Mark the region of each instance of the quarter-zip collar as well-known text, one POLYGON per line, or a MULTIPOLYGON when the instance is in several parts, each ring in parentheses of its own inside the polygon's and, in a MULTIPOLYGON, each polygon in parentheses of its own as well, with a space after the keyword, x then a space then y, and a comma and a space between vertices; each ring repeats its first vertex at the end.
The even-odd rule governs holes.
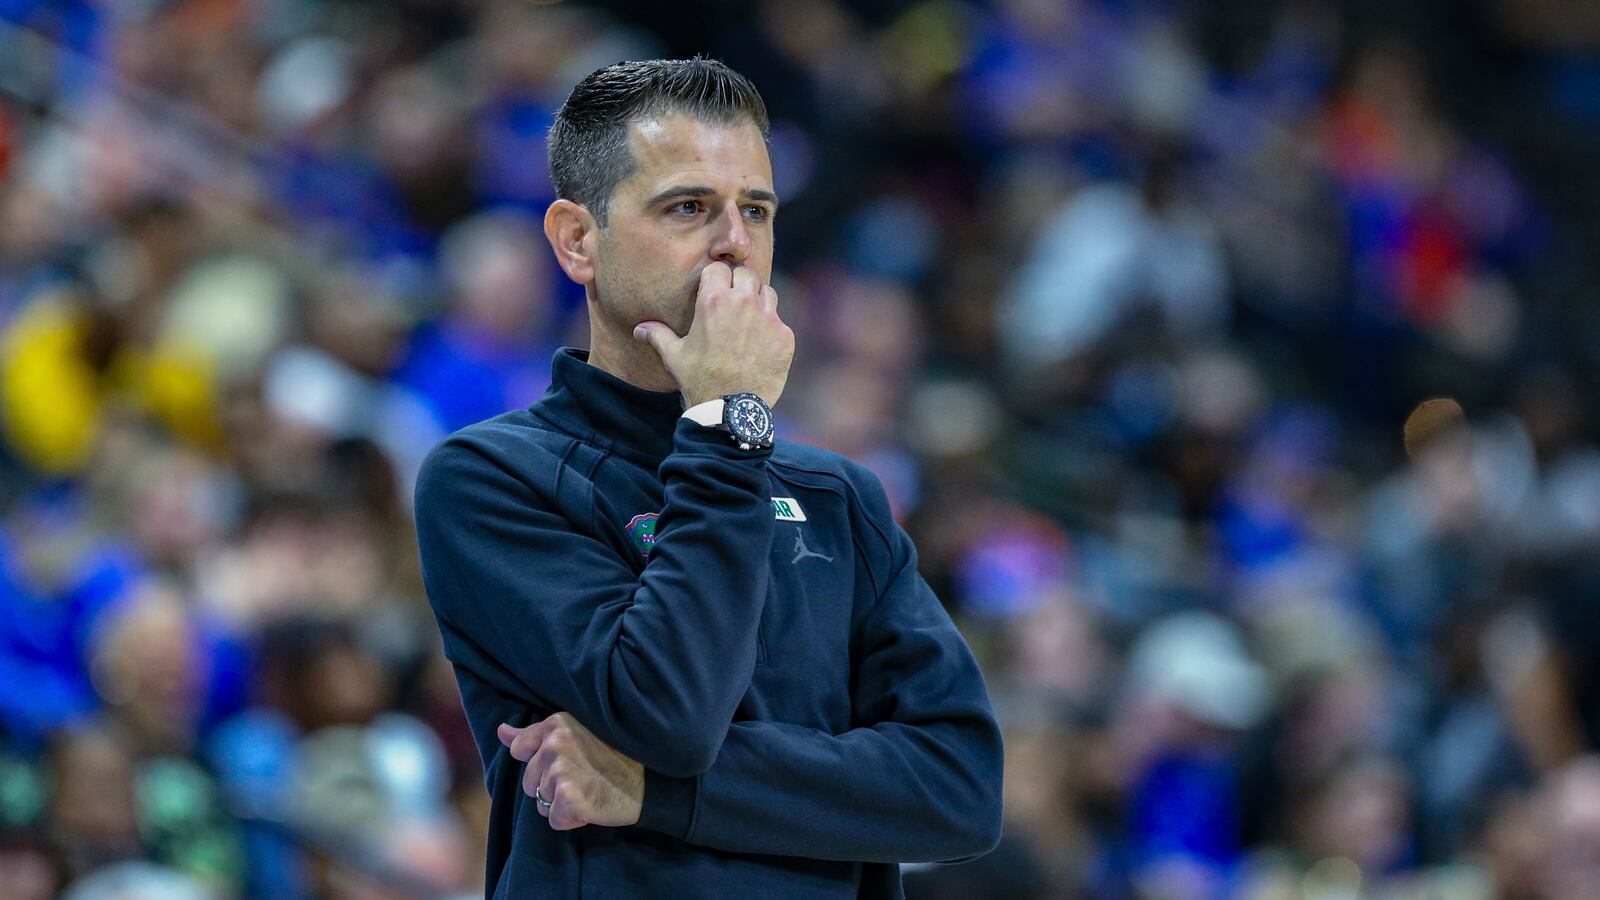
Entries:
POLYGON ((551 386, 531 411, 563 431, 586 442, 629 456, 653 462, 663 460, 673 449, 677 421, 684 409, 680 393, 653 391, 640 388, 588 363, 589 351, 563 347, 554 354, 551 386))

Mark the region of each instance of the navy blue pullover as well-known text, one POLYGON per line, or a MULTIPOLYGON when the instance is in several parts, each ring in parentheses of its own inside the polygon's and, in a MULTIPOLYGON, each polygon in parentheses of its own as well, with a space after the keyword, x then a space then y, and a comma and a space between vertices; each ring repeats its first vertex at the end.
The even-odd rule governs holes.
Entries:
POLYGON ((555 357, 552 387, 536 405, 464 428, 433 449, 419 475, 415 509, 425 584, 482 758, 492 799, 486 885, 494 898, 650 898, 654 897, 893 898, 902 896, 898 862, 964 859, 987 852, 999 840, 1002 746, 980 672, 958 631, 917 571, 914 546, 892 518, 882 486, 866 469, 837 454, 779 441, 773 451, 740 452, 725 434, 681 417, 680 395, 642 390, 588 364, 582 351, 562 350, 555 357), (498 742, 496 724, 527 725, 563 710, 646 769, 641 820, 635 826, 553 832, 520 785, 523 766, 498 742))

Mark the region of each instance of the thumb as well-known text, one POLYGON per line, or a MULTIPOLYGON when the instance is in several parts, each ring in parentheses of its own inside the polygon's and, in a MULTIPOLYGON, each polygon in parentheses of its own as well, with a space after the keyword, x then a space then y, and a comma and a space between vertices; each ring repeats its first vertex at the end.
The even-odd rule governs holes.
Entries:
POLYGON ((665 360, 667 356, 682 340, 664 323, 657 321, 646 321, 638 324, 633 331, 633 336, 635 340, 649 345, 665 360))
POLYGON ((501 723, 497 729, 497 736, 504 746, 510 747, 515 739, 520 734, 519 729, 505 723, 501 723))

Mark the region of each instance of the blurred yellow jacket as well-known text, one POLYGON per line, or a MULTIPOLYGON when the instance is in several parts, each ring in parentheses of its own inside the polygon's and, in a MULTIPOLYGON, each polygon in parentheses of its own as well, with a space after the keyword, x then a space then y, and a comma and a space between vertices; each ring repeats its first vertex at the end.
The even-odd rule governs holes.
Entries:
POLYGON ((107 415, 117 408, 152 416, 192 443, 214 449, 221 446, 213 368, 206 354, 166 342, 151 349, 119 346, 102 372, 88 359, 86 342, 90 326, 89 314, 72 294, 55 291, 28 304, 0 337, 0 419, 6 439, 22 461, 43 473, 62 475, 80 472, 91 459, 107 415))

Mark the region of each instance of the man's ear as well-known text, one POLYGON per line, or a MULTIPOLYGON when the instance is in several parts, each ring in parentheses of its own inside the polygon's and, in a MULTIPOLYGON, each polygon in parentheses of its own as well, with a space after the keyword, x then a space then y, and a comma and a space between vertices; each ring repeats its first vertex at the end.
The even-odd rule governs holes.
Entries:
POLYGON ((598 229, 595 219, 585 207, 566 199, 558 199, 549 206, 544 219, 544 231, 559 264, 568 277, 577 284, 586 286, 594 281, 596 268, 595 254, 598 229))

